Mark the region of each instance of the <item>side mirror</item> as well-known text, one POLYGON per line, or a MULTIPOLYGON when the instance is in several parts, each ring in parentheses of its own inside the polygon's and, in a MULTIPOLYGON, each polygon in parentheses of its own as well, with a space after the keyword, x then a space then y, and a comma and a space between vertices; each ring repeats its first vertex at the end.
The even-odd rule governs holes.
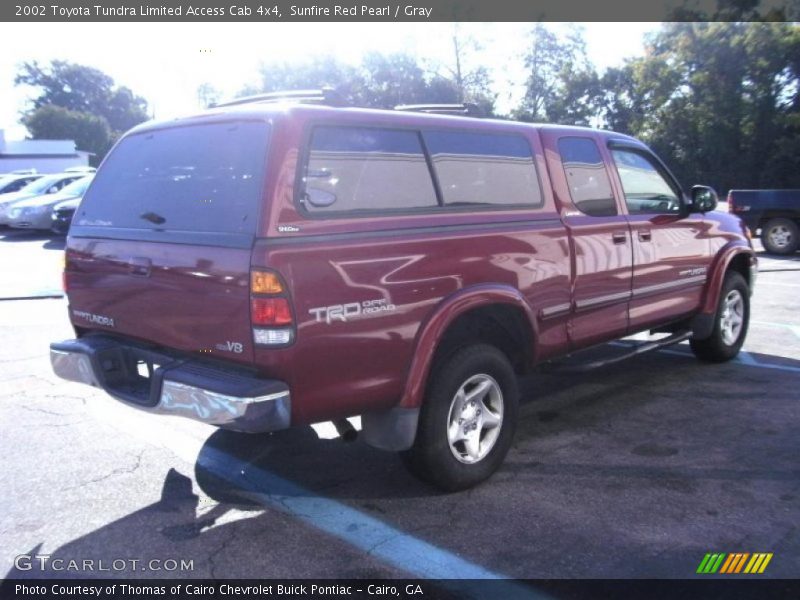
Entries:
POLYGON ((718 206, 718 196, 715 190, 711 187, 700 185, 694 185, 691 190, 691 203, 690 212, 697 212, 704 213, 712 211, 718 206))

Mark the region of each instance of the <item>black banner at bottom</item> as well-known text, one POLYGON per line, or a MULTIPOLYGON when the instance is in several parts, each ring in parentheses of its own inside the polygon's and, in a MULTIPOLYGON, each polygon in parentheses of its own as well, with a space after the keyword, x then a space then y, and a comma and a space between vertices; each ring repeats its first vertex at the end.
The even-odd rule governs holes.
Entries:
POLYGON ((329 599, 374 600, 431 600, 468 599, 529 600, 601 598, 605 600, 636 598, 652 600, 701 598, 705 600, 773 599, 800 598, 800 580, 766 580, 713 578, 709 579, 675 580, 638 579, 634 580, 411 580, 222 580, 50 579, 8 579, 0 582, 0 596, 1 600, 134 599, 154 599, 161 598, 195 600, 228 599, 324 600, 329 599))

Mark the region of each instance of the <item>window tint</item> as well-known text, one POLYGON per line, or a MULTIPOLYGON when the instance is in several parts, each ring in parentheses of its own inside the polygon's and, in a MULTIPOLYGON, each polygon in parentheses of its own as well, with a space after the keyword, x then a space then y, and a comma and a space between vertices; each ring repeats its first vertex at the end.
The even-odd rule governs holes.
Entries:
POLYGON ((558 145, 572 200, 579 210, 590 216, 613 216, 617 214, 617 210, 609 178, 602 158, 594 141, 588 138, 572 137, 566 137, 559 140, 558 145))
POLYGON ((427 131, 423 135, 437 175, 445 205, 542 205, 541 190, 530 147, 527 141, 520 136, 438 131, 427 131))
POLYGON ((16 192, 16 191, 20 190, 34 179, 18 179, 20 180, 13 181, 4 185, 3 182, 0 182, 0 190, 4 193, 16 192))
POLYGON ((681 208, 681 200, 650 159, 637 152, 617 149, 612 151, 613 156, 623 188, 629 214, 666 213, 679 212, 681 208))
POLYGON ((226 233, 254 233, 262 190, 261 182, 265 164, 269 127, 266 123, 241 122, 208 124, 151 131, 127 137, 115 148, 95 177, 85 196, 74 222, 77 226, 100 226, 104 227, 226 233))
POLYGON ((321 126, 314 129, 311 140, 308 161, 304 176, 305 188, 301 198, 306 209, 313 213, 406 209, 438 206, 436 194, 418 133, 409 131, 366 128, 321 126))

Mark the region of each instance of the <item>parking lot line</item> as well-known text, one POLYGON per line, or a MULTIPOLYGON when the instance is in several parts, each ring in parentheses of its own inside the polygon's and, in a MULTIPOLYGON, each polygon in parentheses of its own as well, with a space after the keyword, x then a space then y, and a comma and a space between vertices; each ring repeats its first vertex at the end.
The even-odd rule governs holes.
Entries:
MULTIPOLYGON (((221 450, 205 445, 205 441, 170 429, 168 423, 158 423, 144 415, 131 415, 120 421, 119 412, 129 408, 109 402, 90 403, 90 411, 94 417, 144 441, 166 448, 185 461, 197 464, 226 481, 264 507, 281 511, 341 540, 418 578, 447 580, 505 580, 509 577, 478 565, 337 501, 316 494, 288 480, 238 459, 221 450)), ((542 600, 546 597, 525 586, 512 581, 495 584, 492 590, 504 598, 526 600, 542 600)), ((445 584, 459 591, 459 597, 470 597, 470 585, 462 584, 458 581, 445 584)))
MULTIPOLYGON (((787 365, 764 363, 760 361, 747 352, 741 350, 739 354, 732 362, 752 367, 758 368, 778 370, 787 372, 800 373, 800 367, 796 367, 787 365)), ((685 346, 682 345, 674 347, 661 349, 657 352, 684 357, 692 357, 691 351, 687 350, 679 350, 675 348, 684 348, 685 346)), ((634 344, 627 342, 611 342, 607 345, 629 348, 634 344)))
POLYGON ((751 320, 752 324, 762 325, 770 327, 781 328, 787 329, 791 331, 800 339, 800 325, 795 325, 791 324, 757 320, 751 320))
POLYGON ((256 500, 264 506, 285 512, 360 549, 418 577, 436 579, 503 579, 507 577, 479 566, 337 501, 322 497, 304 489, 296 484, 260 468, 242 462, 217 449, 205 447, 198 460, 199 464, 240 489, 249 492, 248 497, 256 500))

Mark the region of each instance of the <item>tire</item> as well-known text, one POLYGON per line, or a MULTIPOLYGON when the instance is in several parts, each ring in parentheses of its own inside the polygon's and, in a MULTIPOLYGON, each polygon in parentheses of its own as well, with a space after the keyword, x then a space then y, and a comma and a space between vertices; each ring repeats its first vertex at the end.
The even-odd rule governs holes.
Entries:
POLYGON ((487 344, 475 344, 460 348, 434 368, 420 415, 416 439, 411 449, 401 453, 401 458, 412 473, 427 483, 449 492, 470 488, 490 477, 501 464, 511 445, 517 422, 519 395, 515 373, 507 357, 495 347, 487 344))
POLYGON ((781 255, 787 255, 792 254, 797 250, 800 243, 800 230, 796 222, 786 218, 772 218, 762 227, 761 240, 764 247, 769 253, 781 255))
POLYGON ((714 319, 714 326, 712 334, 709 338, 702 340, 690 340, 691 349, 699 359, 709 362, 724 362, 732 359, 738 354, 744 342, 748 329, 750 312, 749 293, 748 285, 742 275, 730 270, 725 276, 716 313, 714 319))

